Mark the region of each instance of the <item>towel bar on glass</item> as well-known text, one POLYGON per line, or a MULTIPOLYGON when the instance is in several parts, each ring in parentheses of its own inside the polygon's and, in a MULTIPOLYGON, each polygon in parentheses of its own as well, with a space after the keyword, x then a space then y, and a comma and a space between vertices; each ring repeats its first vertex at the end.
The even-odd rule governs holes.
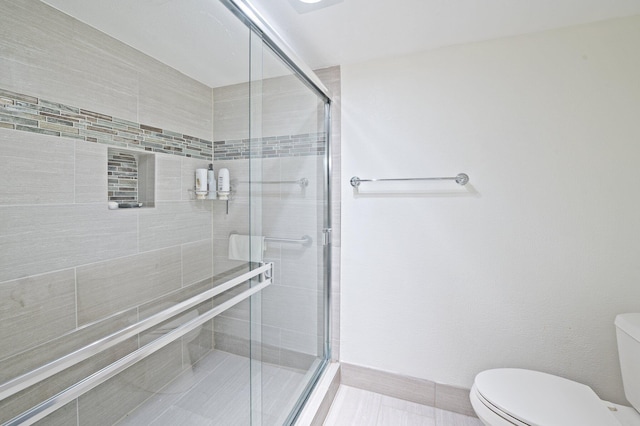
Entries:
POLYGON ((461 173, 454 177, 438 177, 416 178, 399 178, 377 179, 362 179, 356 176, 352 177, 350 181, 352 187, 357 188, 361 182, 368 182, 391 181, 406 181, 441 180, 454 180, 458 184, 462 186, 466 185, 469 181, 469 177, 466 173, 461 173))
POLYGON ((137 362, 156 352, 204 323, 270 285, 273 281, 265 275, 272 275, 273 263, 266 263, 248 272, 229 280, 140 321, 93 342, 57 359, 8 381, 0 385, 0 399, 4 399, 48 378, 67 368, 72 368, 81 362, 114 346, 119 343, 199 305, 203 302, 238 286, 256 277, 263 280, 254 284, 248 289, 191 320, 184 323, 165 335, 126 355, 37 405, 13 418, 3 425, 13 425, 31 424, 70 402, 137 362))

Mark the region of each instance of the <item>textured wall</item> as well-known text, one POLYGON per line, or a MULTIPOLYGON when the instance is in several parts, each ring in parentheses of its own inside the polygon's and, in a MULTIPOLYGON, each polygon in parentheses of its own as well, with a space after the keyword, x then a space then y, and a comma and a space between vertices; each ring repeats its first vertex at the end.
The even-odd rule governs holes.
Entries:
POLYGON ((342 291, 341 359, 347 362, 469 388, 480 370, 501 366, 534 368, 589 384, 605 399, 624 403, 613 324, 616 313, 640 310, 640 238, 640 206, 634 185, 640 153, 640 16, 514 38, 450 47, 404 57, 343 66, 342 291), (359 194, 349 186, 349 177, 378 178, 453 176, 461 171, 470 174, 470 184, 462 188, 451 182, 381 184, 363 183, 359 194))

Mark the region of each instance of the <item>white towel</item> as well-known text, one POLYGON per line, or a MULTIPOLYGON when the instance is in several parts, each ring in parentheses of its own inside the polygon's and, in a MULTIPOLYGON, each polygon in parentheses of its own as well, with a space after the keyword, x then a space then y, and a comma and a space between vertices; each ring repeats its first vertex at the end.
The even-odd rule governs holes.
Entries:
POLYGON ((237 260, 257 262, 262 262, 265 250, 266 250, 265 237, 263 236, 254 236, 235 234, 231 234, 229 238, 229 260, 237 260))

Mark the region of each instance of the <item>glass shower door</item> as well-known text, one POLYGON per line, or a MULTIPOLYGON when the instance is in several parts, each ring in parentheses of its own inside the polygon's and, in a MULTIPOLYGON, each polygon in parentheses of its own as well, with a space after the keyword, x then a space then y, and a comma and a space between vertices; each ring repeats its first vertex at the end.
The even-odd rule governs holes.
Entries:
POLYGON ((265 240, 264 260, 274 264, 274 283, 252 300, 261 316, 254 329, 257 338, 251 360, 261 371, 259 419, 263 425, 287 424, 292 422, 308 391, 328 358, 327 331, 327 286, 328 246, 325 231, 328 227, 328 141, 326 129, 328 108, 324 98, 312 89, 275 54, 254 32, 251 57, 251 179, 252 229, 265 240))

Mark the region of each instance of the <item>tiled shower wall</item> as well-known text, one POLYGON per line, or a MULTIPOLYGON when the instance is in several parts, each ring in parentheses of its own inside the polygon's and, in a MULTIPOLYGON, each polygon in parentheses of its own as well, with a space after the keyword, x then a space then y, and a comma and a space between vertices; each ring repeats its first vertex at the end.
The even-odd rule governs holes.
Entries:
MULTIPOLYGON (((56 131, 35 125, 30 128, 54 132, 49 134, 13 127, 6 118, 0 132, 0 265, 0 322, 0 381, 31 368, 162 309, 173 301, 212 286, 212 204, 191 202, 187 190, 192 187, 195 167, 206 167, 209 160, 156 152, 155 208, 107 210, 107 147, 118 142, 56 135, 56 131)), ((103 34, 35 0, 4 1, 0 18, 0 89, 140 124, 211 141, 213 109, 211 89, 103 34)), ((96 418, 111 424, 212 347, 213 326, 210 322, 201 332, 166 347, 114 381, 107 382, 54 414, 63 425, 96 418), (152 370, 162 374, 149 375, 152 370)), ((5 421, 38 400, 132 350, 145 341, 145 335, 123 343, 85 365, 60 374, 43 384, 2 402, 0 421, 5 421)))

